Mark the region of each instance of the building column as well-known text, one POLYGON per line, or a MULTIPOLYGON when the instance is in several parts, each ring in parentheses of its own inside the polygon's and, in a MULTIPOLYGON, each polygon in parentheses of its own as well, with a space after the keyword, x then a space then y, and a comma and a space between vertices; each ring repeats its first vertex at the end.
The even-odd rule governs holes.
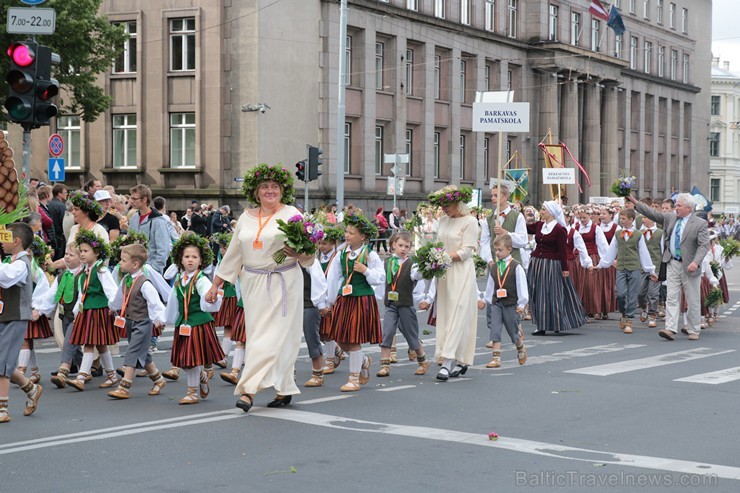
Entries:
MULTIPOLYGON (((552 133, 553 137, 557 137, 559 129, 558 120, 558 97, 559 87, 557 82, 557 78, 550 73, 539 73, 539 79, 541 88, 539 106, 539 135, 544 136, 546 143, 548 130, 552 133)), ((552 199, 549 187, 542 184, 542 174, 541 170, 545 167, 545 161, 542 152, 538 152, 538 158, 535 167, 530 176, 530 191, 536 191, 536 196, 531 198, 531 203, 539 202, 552 199)))
POLYGON ((362 105, 362 117, 361 121, 363 126, 361 133, 363 144, 360 158, 361 166, 359 173, 361 177, 361 190, 372 192, 376 192, 375 155, 375 128, 377 119, 376 98, 375 52, 376 32, 371 29, 364 29, 363 34, 363 49, 364 75, 362 105))
POLYGON ((423 148, 423 162, 424 172, 422 175, 422 192, 427 193, 435 190, 434 159, 435 106, 434 83, 434 67, 435 47, 432 43, 427 43, 424 50, 425 70, 425 74, 424 78, 425 86, 423 104, 423 112, 422 123, 420 127, 420 137, 423 148))
POLYGON ((461 50, 454 48, 451 51, 450 70, 451 86, 450 103, 450 123, 448 136, 449 142, 448 151, 449 173, 449 184, 460 185, 461 164, 459 152, 459 147, 461 131, 461 103, 463 102, 460 96, 461 89, 460 75, 462 55, 461 50))
POLYGON ((586 201, 590 195, 601 196, 600 178, 601 172, 602 138, 602 126, 601 122, 602 104, 602 85, 596 82, 585 85, 585 94, 583 132, 583 143, 584 155, 582 159, 582 165, 588 174, 592 184, 589 188, 585 177, 581 175, 580 182, 584 192, 581 202, 586 201))
POLYGON ((618 109, 617 86, 613 84, 608 84, 604 91, 601 133, 601 162, 600 171, 598 176, 591 176, 594 182, 593 189, 598 182, 599 196, 609 195, 609 188, 618 175, 618 109))
MULTIPOLYGON (((578 96, 579 86, 577 79, 570 79, 561 86, 560 117, 560 135, 555 136, 562 142, 565 143, 577 159, 583 161, 583 156, 580 155, 579 149, 581 148, 579 130, 580 124, 579 100, 578 96)), ((576 196, 577 188, 573 185, 568 185, 563 187, 562 193, 571 199, 569 203, 581 202, 576 196)), ((579 171, 576 169, 576 179, 578 180, 579 171)), ((568 162, 564 157, 564 166, 568 162)))

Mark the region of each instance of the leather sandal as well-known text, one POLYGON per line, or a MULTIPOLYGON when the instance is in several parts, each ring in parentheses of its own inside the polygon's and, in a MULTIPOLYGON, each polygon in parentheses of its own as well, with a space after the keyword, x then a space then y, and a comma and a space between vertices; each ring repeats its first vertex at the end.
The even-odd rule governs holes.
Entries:
MULTIPOLYGON (((369 370, 372 360, 369 356, 365 356, 364 359, 359 376, 359 381, 360 385, 366 385, 369 381, 370 375, 369 370)), ((393 361, 391 358, 391 364, 393 361)))
POLYGON ((269 408, 276 408, 288 406, 292 400, 292 395, 288 395, 284 396, 276 395, 274 399, 266 405, 269 408))
POLYGON ((153 396, 160 395, 162 391, 167 384, 167 381, 162 378, 161 377, 158 381, 154 381, 151 389, 148 393, 148 395, 153 396))
POLYGON ((253 396, 249 394, 242 394, 235 404, 237 408, 242 409, 245 413, 249 411, 253 405, 253 396))
POLYGON ((236 368, 232 368, 232 370, 228 372, 220 372, 219 377, 224 381, 229 383, 233 385, 237 385, 239 378, 239 370, 236 368))
POLYGON ((525 364, 528 358, 526 347, 524 343, 522 343, 521 346, 516 346, 517 352, 517 356, 519 365, 521 365, 525 364))
POLYGON ((186 396, 180 399, 179 402, 180 405, 186 405, 195 404, 199 403, 199 398, 197 394, 199 389, 196 387, 188 387, 186 396))
POLYGON ((32 395, 28 395, 26 400, 26 404, 23 415, 28 416, 32 415, 36 411, 38 404, 38 402, 41 396, 43 390, 42 386, 37 384, 33 384, 33 389, 36 392, 32 395))
POLYGON ((199 388, 200 394, 200 398, 203 399, 207 398, 210 392, 209 383, 209 376, 207 372, 203 370, 200 375, 200 383, 199 388))

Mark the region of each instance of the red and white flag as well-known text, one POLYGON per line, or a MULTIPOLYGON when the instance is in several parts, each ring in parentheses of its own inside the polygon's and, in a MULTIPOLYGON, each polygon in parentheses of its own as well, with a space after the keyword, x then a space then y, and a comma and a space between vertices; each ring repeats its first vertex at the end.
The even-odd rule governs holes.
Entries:
POLYGON ((609 15, 607 11, 604 7, 599 0, 591 0, 591 5, 590 3, 589 11, 595 16, 605 21, 609 21, 609 15))

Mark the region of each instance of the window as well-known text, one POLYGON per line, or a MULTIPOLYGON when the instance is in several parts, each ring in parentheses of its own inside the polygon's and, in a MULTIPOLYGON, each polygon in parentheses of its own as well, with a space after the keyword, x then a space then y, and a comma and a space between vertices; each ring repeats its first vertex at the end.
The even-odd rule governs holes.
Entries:
POLYGON ((348 174, 351 172, 351 144, 352 126, 350 122, 346 122, 344 128, 344 172, 348 174))
POLYGON ((671 50, 671 54, 670 77, 671 80, 676 80, 677 72, 677 62, 678 52, 675 50, 671 50))
POLYGON ((577 46, 579 44, 581 29, 581 14, 576 12, 571 12, 571 35, 570 37, 571 45, 577 46))
POLYGON ((471 0, 461 0, 460 5, 461 10, 460 15, 461 23, 467 25, 471 25, 471 10, 472 8, 471 4, 471 0))
POLYGON ((460 175, 459 176, 461 180, 465 180, 465 165, 466 135, 460 135, 459 144, 460 171, 460 175))
POLYGON ((384 57, 384 44, 381 42, 375 42, 375 59, 376 81, 376 89, 380 90, 384 89, 383 77, 384 57))
POLYGON ((183 19, 170 19, 170 71, 190 71, 195 70, 195 18, 185 18, 183 19))
POLYGON ((620 59, 622 58, 623 44, 623 36, 624 35, 620 34, 615 36, 615 57, 620 59))
POLYGON ((351 85, 351 72, 352 60, 352 36, 346 36, 345 59, 345 63, 344 84, 347 86, 351 85))
POLYGON ((636 0, 629 0, 629 13, 634 14, 635 14, 636 8, 636 0))
POLYGON ((600 21, 592 18, 591 25, 591 47, 592 51, 599 51, 600 37, 600 21))
POLYGON ((64 141, 64 150, 60 157, 65 160, 65 169, 80 169, 82 164, 81 161, 81 120, 79 116, 74 115, 72 116, 62 116, 57 119, 57 131, 62 137, 64 141))
POLYGON ((645 20, 650 18, 650 0, 643 0, 643 10, 645 20))
POLYGON ((682 8, 681 23, 681 28, 683 33, 687 33, 688 31, 688 11, 686 8, 682 8))
POLYGON ((651 58, 652 50, 652 42, 646 41, 644 43, 644 72, 649 75, 651 72, 652 56, 651 58))
POLYGON ((434 55, 434 99, 440 99, 441 77, 441 57, 438 55, 434 55))
POLYGON ((405 70, 405 92, 408 96, 413 94, 413 86, 414 82, 413 78, 414 68, 414 49, 406 49, 405 70))
POLYGON ((682 73, 683 73, 682 79, 683 83, 688 84, 689 82, 689 55, 684 53, 683 58, 683 69, 682 73))
POLYGON ((375 152, 376 156, 375 175, 382 175, 383 164, 384 156, 384 127, 381 125, 376 125, 375 130, 375 152))
POLYGON ((191 167, 195 167, 195 113, 191 112, 187 113, 172 113, 170 116, 170 167, 174 168, 191 167))
POLYGON ((408 10, 418 11, 418 0, 406 0, 406 5, 408 10))
POLYGON ((137 123, 135 114, 126 114, 122 115, 113 115, 112 121, 113 135, 113 154, 112 159, 114 168, 119 168, 136 167, 137 163, 136 155, 137 145, 137 123))
POLYGON ((485 7, 485 29, 489 31, 495 31, 495 0, 486 0, 485 7))
POLYGON ((406 164, 405 176, 412 176, 413 147, 413 129, 407 127, 406 131, 405 148, 405 152, 409 158, 407 166, 406 164))
POLYGON ((721 179, 717 178, 710 178, 710 200, 714 202, 721 202, 720 192, 721 184, 721 179))
POLYGON ((658 49, 658 74, 659 78, 664 76, 665 53, 665 47, 663 46, 659 46, 658 49))
POLYGON ((490 69, 491 69, 490 65, 485 64, 484 69, 484 76, 483 87, 483 91, 490 91, 490 69))
POLYGON ((676 19, 676 4, 674 3, 669 3, 669 26, 671 29, 675 29, 676 19))
POLYGON ((464 103, 466 94, 466 72, 467 64, 465 60, 461 60, 460 65, 460 101, 464 103))
POLYGON ((490 153, 489 155, 490 143, 490 139, 486 137, 483 142, 483 148, 484 146, 483 152, 484 174, 487 174, 489 166, 489 161, 490 153))
POLYGON ((630 69, 637 69, 638 43, 638 38, 633 36, 632 35, 630 43, 630 69))
POLYGON ((721 96, 716 95, 712 95, 711 98, 710 114, 713 116, 718 116, 721 114, 720 112, 721 96))
POLYGON ((518 0, 508 0, 508 36, 514 39, 517 35, 517 18, 518 0))
POLYGON ((550 41, 554 41, 558 39, 558 6, 550 4, 549 9, 549 25, 548 38, 550 41))
POLYGON ((135 73, 137 70, 137 55, 136 50, 137 42, 137 25, 135 21, 127 22, 117 23, 118 26, 122 26, 124 30, 129 36, 128 40, 125 41, 123 49, 118 55, 114 61, 113 69, 113 73, 135 73))
POLYGON ((440 178, 440 145, 441 137, 440 132, 434 132, 433 143, 433 168, 434 178, 440 178))
POLYGON ((511 160, 513 143, 511 139, 507 139, 506 142, 506 153, 505 151, 507 163, 511 160))
POLYGON ((663 24, 663 14, 664 0, 657 0, 657 16, 656 14, 657 19, 656 19, 658 24, 663 24))
POLYGON ((435 17, 439 18, 444 19, 446 15, 446 1, 448 0, 435 0, 434 9, 434 13, 435 17))
POLYGON ((508 70, 507 73, 507 89, 510 90, 512 89, 513 85, 513 74, 512 70, 508 70))

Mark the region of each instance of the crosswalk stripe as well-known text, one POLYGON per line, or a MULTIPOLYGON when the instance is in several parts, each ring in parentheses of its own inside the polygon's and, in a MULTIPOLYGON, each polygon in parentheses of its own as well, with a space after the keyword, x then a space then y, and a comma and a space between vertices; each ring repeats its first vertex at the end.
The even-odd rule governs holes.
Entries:
POLYGON ((740 380, 740 367, 735 367, 717 371, 705 373, 677 379, 673 380, 679 382, 686 382, 703 384, 716 385, 730 382, 740 380))
POLYGON ((719 351, 713 348, 703 347, 692 349, 642 358, 569 370, 564 373, 570 373, 601 376, 606 376, 633 371, 679 363, 706 358, 712 356, 733 352, 736 350, 729 350, 719 351))
POLYGON ((384 388, 376 389, 376 391, 381 392, 389 392, 401 390, 404 390, 417 387, 415 386, 417 385, 403 385, 399 386, 389 387, 384 388))
MULTIPOLYGON (((600 354, 609 353, 630 349, 644 347, 644 345, 638 344, 621 344, 613 343, 611 344, 601 345, 560 352, 549 355, 529 355, 525 366, 556 362, 576 358, 592 356, 600 354)), ((503 361, 500 368, 511 368, 519 366, 517 361, 503 361)), ((486 369, 484 364, 471 366, 474 369, 486 369)))

